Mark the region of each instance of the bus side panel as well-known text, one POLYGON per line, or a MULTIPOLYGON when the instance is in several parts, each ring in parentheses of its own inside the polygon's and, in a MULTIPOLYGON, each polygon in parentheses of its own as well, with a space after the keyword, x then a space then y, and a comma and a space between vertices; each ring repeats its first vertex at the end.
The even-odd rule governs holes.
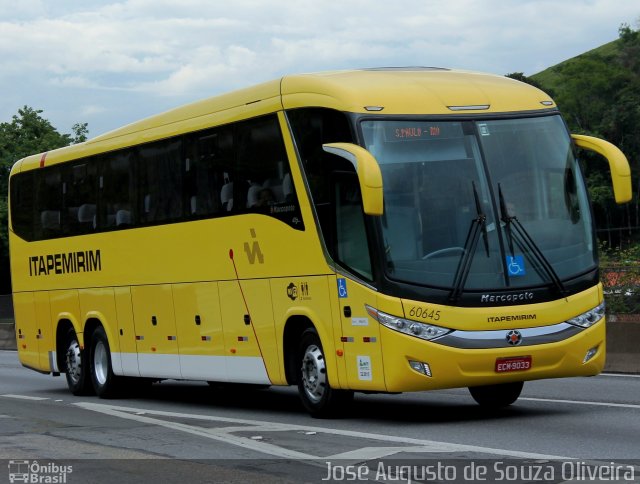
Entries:
POLYGON ((148 286, 139 286, 131 288, 139 368, 141 376, 160 378, 181 378, 180 365, 175 318, 171 285, 167 284, 148 286))
POLYGON ((118 332, 119 346, 122 375, 135 377, 140 376, 138 361, 137 348, 130 288, 128 287, 115 287, 114 292, 115 308, 116 312, 118 332))
POLYGON ((274 329, 271 297, 268 280, 223 281, 219 283, 222 320, 223 326, 227 369, 229 381, 244 383, 270 384, 272 380, 268 376, 273 375, 274 381, 280 381, 280 375, 274 329))
POLYGON ((349 388, 360 390, 386 391, 379 323, 369 316, 366 310, 366 305, 376 308, 377 300, 377 293, 370 289, 345 277, 337 276, 335 289, 332 293, 337 300, 339 313, 336 317, 341 318, 344 347, 344 357, 346 365, 349 388))
POLYGON ((47 372, 52 371, 51 352, 55 351, 55 337, 53 332, 52 325, 50 302, 50 296, 48 291, 34 293, 34 298, 36 318, 36 324, 38 344, 39 362, 39 369, 47 372))
MULTIPOLYGON (((49 291, 50 311, 53 330, 53 335, 57 334, 57 329, 61 320, 67 320, 71 322, 77 334, 81 337, 82 335, 83 327, 78 299, 78 292, 75 290, 62 290, 58 291, 49 291)), ((52 356, 52 363, 57 361, 54 352, 52 356)), ((55 336, 53 340, 54 351, 58 350, 55 347, 55 336)), ((66 348, 60 348, 62 352, 66 348)), ((51 369, 58 371, 55 367, 51 369)))
POLYGON ((218 291, 218 284, 214 282, 175 284, 172 287, 175 310, 181 372, 183 378, 213 381, 227 381, 224 341, 218 291))
MULTIPOLYGON (((271 287, 274 316, 276 323, 276 334, 281 346, 284 339, 284 328, 288 320, 293 317, 303 317, 309 320, 314 326, 321 340, 327 364, 328 377, 332 388, 343 388, 342 383, 344 379, 340 377, 341 360, 336 358, 336 350, 342 347, 340 341, 340 334, 334 337, 333 319, 331 310, 328 281, 335 283, 335 276, 310 276, 306 277, 276 278, 271 280, 271 287)), ((290 350, 297 351, 300 342, 296 340, 290 350)), ((280 368, 286 367, 282 354, 281 355, 280 368)), ((283 384, 287 384, 283 375, 283 384)), ((292 321, 288 324, 297 324, 292 321)))
MULTIPOLYGON (((116 335, 118 330, 113 288, 93 288, 79 290, 78 295, 81 316, 83 325, 90 319, 94 318, 100 321, 106 333, 109 342, 113 372, 118 375, 122 374, 122 362, 121 364, 119 341, 116 335)), ((85 338, 85 345, 90 344, 85 338)))
POLYGON ((36 319, 34 297, 34 293, 28 292, 13 293, 15 325, 18 353, 21 364, 27 367, 35 369, 39 369, 39 355, 36 323, 36 319))

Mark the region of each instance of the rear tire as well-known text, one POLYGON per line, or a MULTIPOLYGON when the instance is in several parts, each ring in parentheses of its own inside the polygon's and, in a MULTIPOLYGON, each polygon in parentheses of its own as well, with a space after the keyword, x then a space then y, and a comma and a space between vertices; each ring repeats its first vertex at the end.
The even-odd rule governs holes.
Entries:
POLYGON ((89 378, 88 359, 87 351, 82 349, 79 344, 77 336, 73 328, 70 328, 65 338, 65 357, 64 361, 65 369, 65 375, 68 387, 72 394, 78 396, 87 395, 92 393, 93 389, 89 378))
POLYGON ((518 399, 523 388, 524 382, 514 382, 512 383, 507 383, 474 387, 469 387, 470 394, 478 404, 484 408, 493 409, 503 408, 512 404, 518 399))
POLYGON ((94 331, 91 342, 91 346, 89 362, 91 379, 95 393, 102 398, 112 398, 123 388, 123 377, 116 376, 113 372, 109 342, 103 327, 100 326, 94 331))
POLYGON ((298 367, 297 372, 298 391, 303 404, 312 417, 317 418, 333 417, 344 411, 353 398, 353 392, 349 391, 332 389, 328 378, 325 358, 319 336, 314 328, 307 328, 301 336, 297 360, 298 367))

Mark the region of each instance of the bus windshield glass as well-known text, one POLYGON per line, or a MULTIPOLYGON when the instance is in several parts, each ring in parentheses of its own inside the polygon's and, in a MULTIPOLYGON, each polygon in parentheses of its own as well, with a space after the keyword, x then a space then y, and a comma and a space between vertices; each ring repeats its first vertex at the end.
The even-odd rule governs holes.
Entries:
POLYGON ((383 176, 385 208, 381 221, 387 276, 396 280, 434 287, 458 290, 478 290, 532 287, 560 283, 593 269, 596 263, 592 225, 586 190, 579 167, 573 156, 570 137, 560 117, 555 115, 529 118, 473 121, 432 121, 364 120, 361 124, 366 148, 378 159, 383 176))

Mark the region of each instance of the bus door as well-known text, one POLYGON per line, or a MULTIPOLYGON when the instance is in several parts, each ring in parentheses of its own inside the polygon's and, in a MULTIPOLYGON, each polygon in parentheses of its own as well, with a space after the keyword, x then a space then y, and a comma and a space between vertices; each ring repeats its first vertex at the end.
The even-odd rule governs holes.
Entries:
POLYGON ((356 389, 385 390, 379 327, 378 323, 367 315, 366 306, 377 307, 377 293, 365 281, 372 278, 372 270, 358 181, 357 176, 353 173, 337 173, 332 176, 334 219, 333 253, 339 264, 346 267, 360 277, 343 275, 338 272, 334 294, 337 301, 335 305, 341 325, 342 334, 341 338, 349 387, 356 389))

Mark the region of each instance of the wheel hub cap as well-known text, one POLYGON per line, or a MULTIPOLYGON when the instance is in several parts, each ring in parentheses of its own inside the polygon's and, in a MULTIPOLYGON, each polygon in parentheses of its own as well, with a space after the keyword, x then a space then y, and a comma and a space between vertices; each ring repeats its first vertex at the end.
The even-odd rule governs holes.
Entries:
POLYGON ((73 341, 69 346, 66 355, 66 363, 67 373, 73 382, 75 383, 79 382, 81 374, 81 369, 82 364, 81 359, 81 353, 79 345, 77 341, 73 341))
POLYGON ((314 402, 319 402, 322 398, 326 390, 327 381, 326 372, 326 367, 322 351, 315 345, 310 345, 307 349, 302 360, 302 381, 305 392, 309 399, 314 402))

